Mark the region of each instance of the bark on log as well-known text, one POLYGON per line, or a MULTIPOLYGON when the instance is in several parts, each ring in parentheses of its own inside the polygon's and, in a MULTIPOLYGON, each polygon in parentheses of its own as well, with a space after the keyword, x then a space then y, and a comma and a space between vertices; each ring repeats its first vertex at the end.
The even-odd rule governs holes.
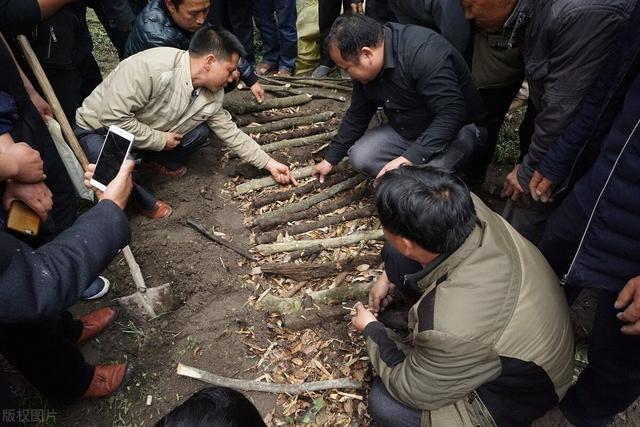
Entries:
POLYGON ((279 209, 265 213, 257 218, 270 218, 280 216, 284 214, 306 210, 325 200, 329 199, 333 196, 337 194, 355 187, 366 179, 361 175, 356 175, 322 191, 298 202, 286 205, 279 209))
POLYGON ((304 91, 299 89, 294 89, 290 87, 286 86, 270 85, 262 85, 265 91, 275 94, 277 96, 285 96, 305 94, 305 93, 310 95, 314 98, 318 98, 331 99, 341 102, 345 102, 347 97, 339 95, 326 92, 322 92, 322 88, 305 88, 308 90, 304 91), (315 90, 312 93, 309 89, 315 90))
POLYGON ((320 183, 320 181, 315 179, 302 186, 292 188, 291 190, 273 192, 257 198, 253 199, 252 206, 257 209, 275 202, 288 200, 295 195, 302 195, 310 193, 320 188, 327 188, 347 178, 353 174, 350 172, 340 172, 338 173, 329 175, 325 180, 324 183, 320 183))
POLYGON ((194 378, 213 385, 227 387, 238 390, 267 392, 272 393, 276 393, 299 394, 312 391, 318 391, 334 389, 358 389, 363 387, 363 383, 361 382, 345 378, 322 381, 308 382, 297 384, 287 384, 269 383, 251 380, 244 380, 224 377, 180 363, 179 362, 176 371, 178 375, 194 378))
POLYGON ((337 133, 337 130, 326 133, 299 138, 284 140, 271 143, 267 144, 261 146, 262 150, 268 153, 279 150, 285 148, 289 148, 301 146, 327 141, 334 137, 337 133))
POLYGON ((330 119, 335 113, 331 111, 321 113, 298 117, 280 120, 257 126, 250 126, 241 128, 242 131, 248 134, 254 134, 271 132, 285 129, 294 128, 295 126, 306 125, 322 122, 330 119))
POLYGON ((336 130, 332 127, 328 129, 327 127, 323 126, 312 126, 304 128, 300 128, 287 131, 283 133, 272 133, 264 135, 258 138, 253 139, 261 145, 265 145, 279 141, 290 140, 290 139, 306 137, 320 134, 336 130))
POLYGON ((299 117, 308 115, 309 114, 304 112, 300 112, 284 113, 280 112, 277 114, 266 114, 264 111, 259 113, 255 113, 241 117, 238 117, 235 121, 238 127, 246 126, 252 123, 256 123, 261 124, 268 123, 289 118, 299 117))
POLYGON ((263 103, 259 104, 252 101, 250 102, 236 102, 228 101, 224 103, 224 108, 236 114, 244 114, 276 108, 282 108, 296 106, 311 102, 312 96, 307 94, 302 94, 288 97, 267 99, 263 103))
MULTIPOLYGON (((287 81, 286 83, 290 85, 290 87, 315 87, 351 92, 352 89, 349 87, 334 83, 312 80, 297 80, 295 81, 287 81)), ((278 85, 276 84, 283 83, 274 77, 265 77, 261 76, 260 79, 278 85)))
POLYGON ((265 231, 285 223, 305 219, 315 218, 319 215, 328 213, 340 208, 356 202, 367 192, 367 187, 359 188, 352 192, 331 200, 326 201, 305 211, 287 214, 277 218, 266 218, 259 220, 254 220, 252 226, 255 232, 265 231))
POLYGON ((309 280, 333 276, 341 272, 348 272, 355 271, 357 267, 364 264, 373 265, 377 265, 381 260, 380 255, 361 255, 363 256, 352 257, 335 262, 331 262, 319 264, 307 263, 268 263, 260 266, 261 272, 267 274, 274 274, 298 280, 309 280))
POLYGON ((293 225, 285 228, 272 231, 261 234, 256 237, 256 243, 261 244, 270 243, 276 241, 279 235, 296 235, 320 228, 330 226, 355 219, 373 216, 376 214, 376 210, 374 206, 368 206, 366 207, 357 209, 340 214, 339 215, 329 216, 319 220, 307 223, 293 225))
POLYGON ((284 315, 297 312, 303 309, 303 300, 306 296, 311 297, 312 301, 317 304, 328 304, 338 302, 360 300, 367 297, 372 284, 372 282, 356 282, 358 283, 345 284, 341 286, 329 289, 317 291, 305 292, 303 296, 299 296, 287 298, 279 297, 269 293, 264 296, 256 305, 257 308, 271 312, 275 312, 284 315))
POLYGON ((257 245, 252 249, 264 255, 269 255, 284 252, 290 252, 311 247, 315 245, 319 245, 326 249, 337 248, 337 247, 346 246, 369 240, 383 240, 383 231, 380 229, 357 232, 350 235, 332 238, 320 239, 301 240, 286 242, 257 245))
POLYGON ((284 82, 291 81, 304 80, 308 80, 313 79, 313 80, 330 82, 339 83, 351 84, 350 80, 339 77, 327 77, 327 76, 320 78, 313 78, 310 76, 272 76, 273 78, 284 82))
POLYGON ((333 306, 324 306, 319 309, 307 310, 303 310, 289 314, 283 315, 283 326, 291 330, 297 331, 309 328, 317 327, 320 324, 324 324, 331 321, 340 321, 348 314, 342 306, 335 305, 333 306))

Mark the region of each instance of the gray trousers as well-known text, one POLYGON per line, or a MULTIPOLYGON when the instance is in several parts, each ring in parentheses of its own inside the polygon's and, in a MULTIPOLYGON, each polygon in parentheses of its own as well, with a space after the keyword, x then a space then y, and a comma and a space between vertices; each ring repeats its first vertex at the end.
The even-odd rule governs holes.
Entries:
POLYGON ((527 208, 517 206, 514 202, 509 199, 506 204, 501 215, 512 226, 522 235, 532 243, 537 246, 541 239, 545 228, 546 222, 557 205, 554 203, 544 203, 531 200, 531 206, 527 208))
MULTIPOLYGON (((367 131, 348 151, 349 161, 354 169, 370 177, 375 177, 389 161, 401 156, 415 142, 400 136, 390 125, 386 124, 367 131)), ((446 151, 439 153, 427 162, 428 165, 445 169, 455 172, 459 171, 470 159, 475 146, 484 135, 475 125, 471 124, 462 127, 455 139, 451 141, 446 151)))
POLYGON ((383 427, 418 427, 421 425, 422 411, 407 406, 394 399, 388 392, 380 379, 376 378, 373 382, 369 393, 368 404, 368 411, 378 426, 383 427))

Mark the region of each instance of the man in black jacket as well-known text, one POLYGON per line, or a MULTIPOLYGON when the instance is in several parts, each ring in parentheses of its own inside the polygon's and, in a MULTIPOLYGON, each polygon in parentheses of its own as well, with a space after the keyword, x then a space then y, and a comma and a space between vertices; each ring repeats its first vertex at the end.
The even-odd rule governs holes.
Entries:
POLYGON ((338 66, 349 74, 354 81, 351 105, 323 161, 316 165, 314 174, 322 180, 347 153, 353 167, 367 175, 377 177, 403 164, 429 164, 453 170, 459 169, 470 156, 482 133, 473 123, 481 120, 485 110, 463 57, 443 38, 432 30, 416 26, 389 23, 383 26, 371 18, 358 14, 351 14, 337 19, 326 42, 331 56, 338 66), (384 111, 390 123, 367 131, 371 119, 380 106, 384 111))

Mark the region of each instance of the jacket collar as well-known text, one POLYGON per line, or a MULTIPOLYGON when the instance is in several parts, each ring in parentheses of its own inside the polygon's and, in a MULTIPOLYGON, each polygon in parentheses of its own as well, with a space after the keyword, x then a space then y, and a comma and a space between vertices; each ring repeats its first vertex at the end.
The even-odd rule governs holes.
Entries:
POLYGON ((524 38, 525 30, 533 12, 534 0, 518 0, 517 4, 509 17, 503 26, 503 33, 508 39, 507 45, 510 49, 515 48, 520 46, 524 38))
POLYGON ((396 65, 394 56, 393 47, 393 38, 392 29, 387 25, 383 25, 384 43, 384 60, 382 73, 383 72, 388 69, 394 69, 396 65))

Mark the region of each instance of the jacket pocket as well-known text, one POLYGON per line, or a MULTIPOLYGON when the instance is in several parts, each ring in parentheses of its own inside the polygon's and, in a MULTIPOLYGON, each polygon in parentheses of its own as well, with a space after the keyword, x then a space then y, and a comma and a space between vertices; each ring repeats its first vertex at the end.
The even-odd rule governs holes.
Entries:
POLYGON ((38 24, 32 33, 31 41, 36 54, 43 66, 61 69, 70 69, 72 68, 79 35, 79 25, 78 20, 71 7, 65 7, 50 17, 38 24))

